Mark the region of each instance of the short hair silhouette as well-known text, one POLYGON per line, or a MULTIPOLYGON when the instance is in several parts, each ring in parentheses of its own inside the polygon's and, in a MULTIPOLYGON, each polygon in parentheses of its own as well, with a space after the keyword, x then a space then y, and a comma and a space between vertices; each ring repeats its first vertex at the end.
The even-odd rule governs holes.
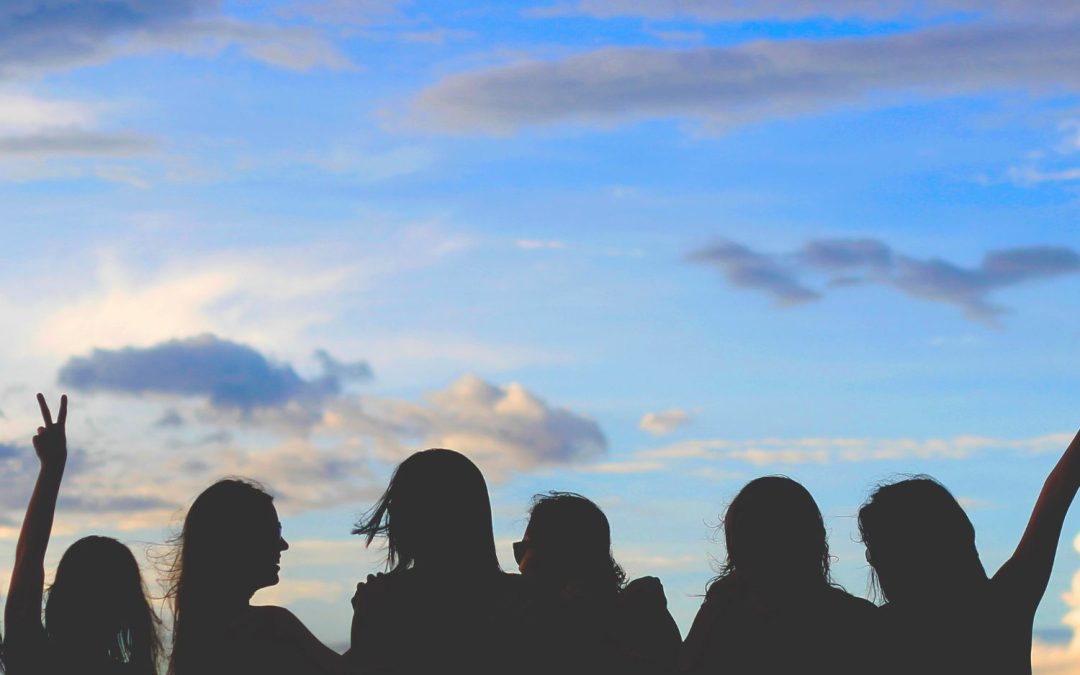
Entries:
POLYGON ((974 528, 963 508, 944 486, 929 476, 920 475, 878 486, 860 510, 858 517, 859 527, 876 582, 886 600, 891 601, 974 589, 988 580, 976 548, 974 528))
POLYGON ((824 522, 816 501, 805 487, 787 476, 766 476, 752 480, 742 488, 727 508, 722 524, 727 552, 718 579, 734 574, 745 580, 769 585, 800 586, 816 582, 831 583, 829 550, 824 522))
POLYGON ((65 653, 80 658, 106 658, 113 662, 130 664, 130 672, 144 674, 156 673, 161 644, 158 630, 160 622, 146 598, 146 591, 137 561, 127 546, 112 538, 101 536, 87 536, 76 541, 66 550, 60 561, 45 604, 44 627, 53 644, 65 653))
POLYGON ((199 495, 188 510, 180 535, 172 541, 178 549, 170 573, 168 596, 172 602, 174 615, 173 646, 169 670, 174 675, 202 672, 202 664, 214 655, 205 652, 206 639, 213 639, 219 629, 216 609, 229 599, 247 595, 244 600, 260 588, 277 583, 276 571, 251 566, 252 549, 271 537, 271 533, 262 529, 276 525, 267 521, 273 498, 259 484, 243 479, 231 478, 216 482, 199 495))
POLYGON ((448 449, 430 449, 414 453, 397 467, 386 490, 371 511, 358 522, 352 532, 366 537, 368 545, 379 535, 387 538, 387 567, 392 570, 403 570, 417 565, 444 570, 450 569, 473 573, 496 572, 499 567, 494 541, 491 509, 486 482, 478 467, 464 455, 448 449))
POLYGON ((592 501, 576 493, 564 492, 551 492, 534 497, 526 532, 529 547, 534 550, 534 556, 526 573, 542 583, 557 586, 573 584, 580 590, 599 595, 616 594, 626 585, 626 574, 612 556, 610 526, 604 512, 592 501))

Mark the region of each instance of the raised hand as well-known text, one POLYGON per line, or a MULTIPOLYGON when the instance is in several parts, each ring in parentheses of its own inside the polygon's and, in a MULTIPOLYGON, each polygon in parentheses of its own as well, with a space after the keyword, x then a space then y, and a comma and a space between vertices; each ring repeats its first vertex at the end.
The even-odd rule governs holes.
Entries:
POLYGON ((37 398, 45 426, 38 427, 37 433, 33 438, 33 445, 43 469, 62 469, 66 463, 67 456, 66 433, 67 395, 62 396, 56 421, 54 422, 49 408, 43 395, 38 392, 37 398))

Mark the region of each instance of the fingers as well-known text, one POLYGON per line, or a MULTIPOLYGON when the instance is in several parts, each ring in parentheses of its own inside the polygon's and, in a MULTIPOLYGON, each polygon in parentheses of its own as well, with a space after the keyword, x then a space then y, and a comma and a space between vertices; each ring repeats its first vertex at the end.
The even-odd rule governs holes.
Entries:
POLYGON ((37 394, 37 399, 42 416, 46 427, 51 427, 53 423, 50 411, 47 404, 44 396, 40 393, 37 394))
POLYGON ((57 421, 57 425, 64 426, 66 422, 67 412, 67 406, 68 400, 66 394, 61 396, 60 408, 58 414, 57 421))

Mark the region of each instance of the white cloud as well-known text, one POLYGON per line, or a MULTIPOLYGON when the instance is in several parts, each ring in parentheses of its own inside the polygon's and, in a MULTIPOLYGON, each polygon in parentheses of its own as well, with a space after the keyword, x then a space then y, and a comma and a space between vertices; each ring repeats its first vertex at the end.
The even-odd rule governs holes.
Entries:
POLYGON ((697 570, 704 566, 706 561, 699 555, 692 554, 676 555, 660 555, 653 552, 637 549, 626 549, 618 548, 615 552, 616 559, 632 576, 651 575, 667 572, 697 570))
POLYGON ((99 102, 41 97, 24 91, 0 91, 0 180, 18 182, 91 178, 138 187, 147 187, 147 179, 131 162, 154 156, 159 144, 156 138, 129 130, 110 130, 102 126, 102 114, 112 106, 99 102), (112 160, 106 164, 98 160, 112 160))
MULTIPOLYGON (((1073 575, 1071 589, 1062 596, 1069 610, 1061 622, 1073 631, 1073 637, 1067 645, 1050 644, 1036 640, 1033 642, 1032 659, 1033 675, 1074 675, 1080 671, 1080 571, 1073 575)), ((1073 541, 1073 548, 1080 553, 1080 535, 1073 541)))
POLYGON ((665 411, 646 413, 639 422, 639 428, 655 436, 661 436, 671 434, 689 422, 691 417, 686 411, 678 409, 670 409, 665 411))
POLYGON ((339 603, 348 602, 350 591, 349 587, 344 584, 317 579, 292 579, 286 574, 282 575, 280 582, 276 585, 260 589, 252 599, 254 605, 268 605, 287 606, 297 601, 303 600, 316 601, 324 603, 339 603))
POLYGON ((715 439, 687 441, 635 453, 629 461, 634 462, 651 461, 660 462, 667 466, 675 462, 696 461, 748 463, 760 467, 782 464, 882 461, 910 459, 965 459, 985 451, 1009 450, 1022 453, 1040 453, 1058 451, 1066 447, 1072 438, 1072 434, 1050 434, 1026 439, 1004 439, 971 435, 946 438, 917 439, 833 438, 813 437, 789 439, 771 438, 748 440, 715 439))
POLYGON ((1010 179, 1018 184, 1027 186, 1048 183, 1059 183, 1080 181, 1080 167, 1057 169, 1042 169, 1032 166, 1010 167, 1008 174, 1010 179))
POLYGON ((565 248, 566 244, 563 241, 553 240, 522 239, 515 242, 517 248, 528 250, 534 250, 543 249, 556 250, 565 248))
POLYGON ((34 340, 39 350, 55 354, 78 354, 94 348, 118 348, 128 346, 147 346, 176 337, 212 332, 262 344, 280 344, 306 326, 331 317, 313 301, 338 291, 350 277, 350 267, 298 263, 295 254, 277 256, 223 255, 207 261, 179 261, 146 279, 113 257, 102 258, 96 284, 85 285, 76 297, 43 319, 34 340))
POLYGON ((351 430, 376 438, 385 458, 397 460, 417 449, 417 444, 427 447, 446 447, 461 451, 478 463, 494 480, 503 479, 510 471, 535 469, 555 465, 580 463, 603 454, 607 448, 606 438, 595 421, 569 409, 551 405, 517 382, 504 387, 492 384, 474 375, 464 375, 444 390, 428 394, 423 403, 367 397, 329 407, 325 424, 332 429, 351 430))
POLYGON ((28 93, 11 91, 6 92, 0 91, 0 134, 38 132, 49 129, 91 126, 95 124, 102 109, 102 105, 73 100, 43 98, 28 93))

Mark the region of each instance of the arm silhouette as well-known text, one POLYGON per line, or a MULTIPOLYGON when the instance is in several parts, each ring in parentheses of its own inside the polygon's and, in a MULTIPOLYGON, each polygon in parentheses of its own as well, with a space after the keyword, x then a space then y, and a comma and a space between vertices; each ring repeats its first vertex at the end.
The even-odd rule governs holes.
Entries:
POLYGON ((40 392, 37 397, 44 423, 33 439, 33 445, 41 465, 35 487, 26 512, 17 546, 15 563, 10 582, 5 618, 8 648, 15 644, 18 650, 24 644, 44 636, 41 618, 44 578, 44 560, 52 528, 58 494, 67 458, 66 432, 67 396, 62 396, 57 418, 54 422, 44 398, 40 392))
POLYGON ((994 576, 993 584, 1032 615, 1042 598, 1048 584, 1066 514, 1080 486, 1080 433, 1078 433, 1046 480, 1032 513, 1025 531, 1013 555, 994 576))

